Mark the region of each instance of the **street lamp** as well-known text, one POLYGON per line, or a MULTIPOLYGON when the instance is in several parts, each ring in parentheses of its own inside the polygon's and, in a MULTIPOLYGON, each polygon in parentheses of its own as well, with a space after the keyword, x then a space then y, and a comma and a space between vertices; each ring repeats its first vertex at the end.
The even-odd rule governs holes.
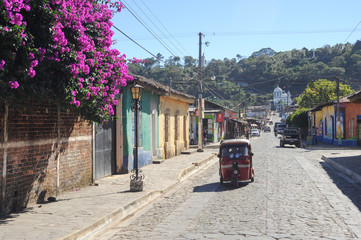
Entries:
POLYGON ((135 130, 135 152, 134 156, 135 164, 135 169, 132 170, 132 174, 133 173, 130 177, 131 181, 130 182, 130 191, 135 192, 139 191, 143 191, 143 183, 144 175, 140 173, 142 172, 142 171, 138 169, 138 112, 140 109, 140 105, 139 103, 143 87, 138 84, 136 84, 130 88, 132 93, 133 105, 132 110, 135 111, 134 132, 135 130))

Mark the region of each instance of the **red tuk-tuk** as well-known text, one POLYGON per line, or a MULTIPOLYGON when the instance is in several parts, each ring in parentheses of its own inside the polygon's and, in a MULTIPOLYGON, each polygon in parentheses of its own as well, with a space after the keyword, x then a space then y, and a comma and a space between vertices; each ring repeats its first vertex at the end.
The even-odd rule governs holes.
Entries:
POLYGON ((250 141, 246 139, 232 139, 228 140, 224 140, 220 146, 220 151, 218 155, 219 159, 219 166, 220 182, 222 183, 227 182, 231 182, 238 188, 239 182, 254 181, 254 169, 252 163, 252 157, 253 155, 251 147, 250 141))

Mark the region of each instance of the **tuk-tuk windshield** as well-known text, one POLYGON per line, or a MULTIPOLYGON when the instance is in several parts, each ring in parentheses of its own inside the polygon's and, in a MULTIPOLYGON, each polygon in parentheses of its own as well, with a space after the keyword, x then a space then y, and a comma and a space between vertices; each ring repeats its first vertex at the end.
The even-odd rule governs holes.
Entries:
POLYGON ((221 152, 221 157, 224 157, 237 158, 240 156, 247 156, 248 154, 248 145, 246 144, 239 144, 235 145, 226 145, 222 147, 221 152))

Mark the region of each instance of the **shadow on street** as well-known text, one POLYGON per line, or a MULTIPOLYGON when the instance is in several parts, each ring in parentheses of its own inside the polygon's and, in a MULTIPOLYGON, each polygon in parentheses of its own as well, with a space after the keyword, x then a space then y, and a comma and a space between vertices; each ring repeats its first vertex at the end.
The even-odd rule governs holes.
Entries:
MULTIPOLYGON (((349 198, 357 208, 361 211, 361 185, 352 181, 352 180, 335 169, 325 162, 321 162, 320 164, 330 177, 333 181, 336 186, 341 190, 343 194, 349 198)), ((346 159, 350 157, 345 157, 345 161, 350 159, 346 159)), ((338 159, 342 160, 342 157, 338 158, 338 159)), ((358 158, 361 159, 360 155, 358 158)))
POLYGON ((217 192, 230 191, 247 186, 249 183, 247 182, 242 182, 241 184, 240 182, 238 187, 234 186, 231 182, 226 182, 222 184, 219 182, 213 182, 215 183, 210 183, 199 186, 194 187, 193 192, 217 192))

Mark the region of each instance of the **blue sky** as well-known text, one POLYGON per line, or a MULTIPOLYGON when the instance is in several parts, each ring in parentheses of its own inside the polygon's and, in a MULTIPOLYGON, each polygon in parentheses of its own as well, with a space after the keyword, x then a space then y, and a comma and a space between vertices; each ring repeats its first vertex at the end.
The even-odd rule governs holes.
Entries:
MULTIPOLYGON (((169 50, 162 46, 127 9, 123 9, 121 13, 116 13, 113 19, 113 24, 153 54, 161 53, 165 58, 175 55, 180 57, 191 56, 198 59, 198 32, 205 33, 204 41, 210 41, 208 48, 203 44, 202 48, 207 61, 213 59, 235 58, 239 54, 246 57, 263 48, 269 47, 277 51, 286 51, 305 47, 309 49, 321 47, 327 44, 332 45, 346 41, 352 43, 361 38, 361 23, 349 38, 348 37, 361 20, 361 0, 301 0, 226 0, 222 1, 208 0, 185 0, 181 1, 169 0, 123 0, 130 10, 148 25, 151 30, 162 40, 169 50)), ((126 54, 128 58, 148 58, 152 56, 114 29, 115 34, 113 38, 117 41, 113 47, 126 54)))

